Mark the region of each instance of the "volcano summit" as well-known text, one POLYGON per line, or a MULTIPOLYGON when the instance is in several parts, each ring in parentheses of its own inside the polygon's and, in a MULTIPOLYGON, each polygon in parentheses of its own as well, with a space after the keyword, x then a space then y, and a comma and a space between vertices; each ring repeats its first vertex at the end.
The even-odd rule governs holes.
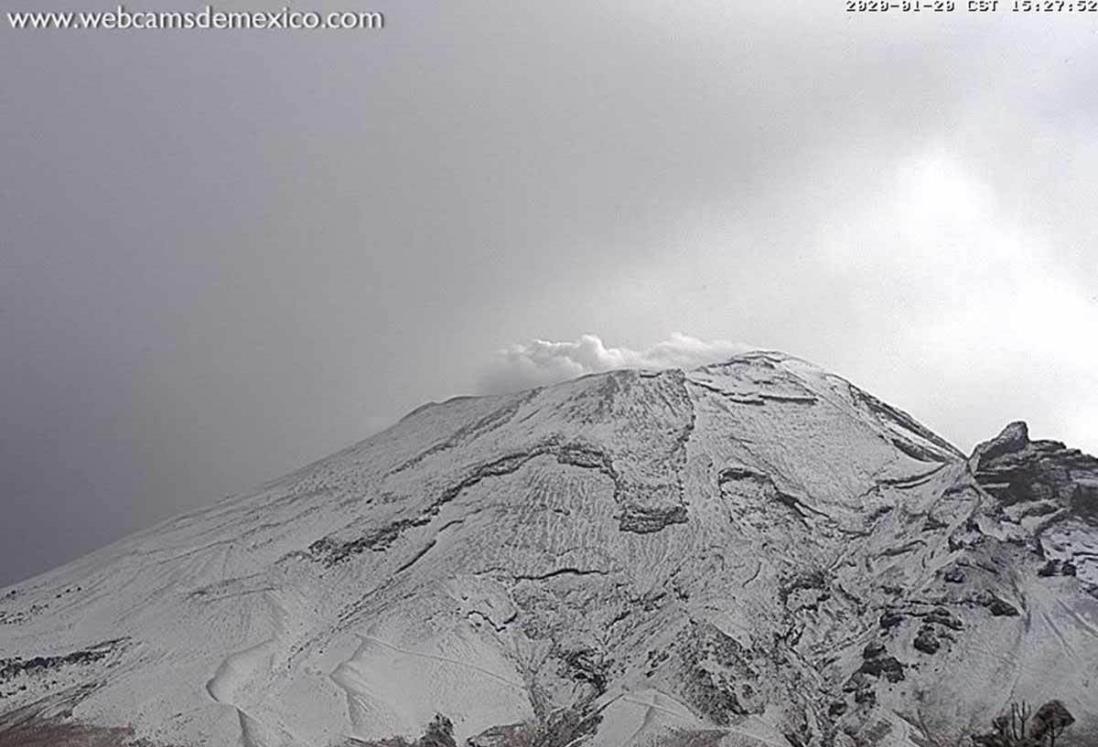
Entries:
POLYGON ((0 744, 292 747, 627 747, 867 745, 953 745, 987 727, 1011 702, 1059 700, 1075 720, 1057 745, 1098 744, 1098 460, 1053 441, 1032 441, 1020 422, 966 456, 908 416, 837 376, 781 353, 755 352, 691 371, 614 371, 512 395, 453 400, 421 407, 387 431, 259 489, 156 527, 0 593, 0 744))

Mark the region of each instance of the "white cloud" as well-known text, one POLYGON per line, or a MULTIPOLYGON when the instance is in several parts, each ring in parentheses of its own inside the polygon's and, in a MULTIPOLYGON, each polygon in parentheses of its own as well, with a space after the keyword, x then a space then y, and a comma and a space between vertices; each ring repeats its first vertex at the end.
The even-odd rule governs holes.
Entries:
POLYGON ((1093 425, 1098 414, 1098 351, 1086 342, 1098 335, 1098 307, 1093 296, 1094 280, 1063 260, 1056 235, 1021 209, 1009 190, 991 180, 978 162, 947 149, 932 149, 897 161, 894 181, 885 184, 855 212, 840 214, 821 234, 821 273, 855 311, 849 340, 836 336, 833 356, 812 355, 814 361, 834 369, 883 398, 906 409, 966 451, 1013 419, 1026 419, 1035 437, 1058 439, 1092 452, 1098 448, 1093 425))
POLYGON ((495 359, 482 379, 482 389, 491 392, 515 391, 558 382, 586 374, 623 368, 665 369, 670 368, 689 368, 720 361, 755 348, 744 344, 721 340, 707 341, 676 332, 667 339, 640 350, 623 347, 607 347, 598 335, 584 334, 574 341, 533 340, 528 343, 513 344, 497 352, 495 359))

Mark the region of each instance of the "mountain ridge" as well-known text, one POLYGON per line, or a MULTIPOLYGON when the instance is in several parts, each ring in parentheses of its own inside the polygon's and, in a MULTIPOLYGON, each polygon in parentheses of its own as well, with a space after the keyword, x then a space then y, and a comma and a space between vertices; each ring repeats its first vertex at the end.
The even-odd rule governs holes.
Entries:
POLYGON ((1098 734, 1098 715, 1088 674, 1098 663, 1098 533, 1091 512, 1098 500, 1098 462, 1054 442, 1034 442, 1016 425, 966 456, 906 413, 801 359, 765 350, 688 371, 613 371, 513 394, 427 403, 389 429, 242 496, 176 518, 0 594, 0 741, 17 718, 114 730, 129 724, 149 744, 321 747, 448 739, 469 745, 760 745, 945 744, 981 729, 1009 700, 1061 698, 1078 721, 1064 745, 1098 734))

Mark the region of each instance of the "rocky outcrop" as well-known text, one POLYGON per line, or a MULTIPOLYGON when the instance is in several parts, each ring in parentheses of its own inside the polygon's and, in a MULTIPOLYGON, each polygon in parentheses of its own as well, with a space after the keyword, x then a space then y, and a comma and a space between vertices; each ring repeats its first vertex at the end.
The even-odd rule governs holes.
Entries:
POLYGON ((995 500, 999 518, 1021 527, 1023 531, 1014 533, 1020 538, 1028 537, 1045 561, 1035 572, 1041 577, 1076 576, 1089 584, 1098 586, 1098 545, 1089 539, 1098 528, 1098 459, 1056 441, 1044 440, 1030 441, 1026 423, 1016 422, 1009 425, 994 439, 978 446, 969 461, 976 484, 995 500))
POLYGON ((679 505, 664 507, 626 506, 621 517, 619 525, 622 531, 643 534, 657 532, 673 524, 681 524, 687 522, 687 512, 686 507, 679 505))
POLYGON ((1076 721, 1061 701, 1053 700, 1042 705, 1034 714, 1030 722, 1029 737, 1040 742, 1047 741, 1052 742, 1076 721))
POLYGON ((1010 423, 996 438, 977 446, 970 461, 975 478, 982 488, 999 500, 1003 506, 1050 501, 1056 507, 1098 525, 1098 459, 1066 446, 1060 442, 1048 440, 1029 441, 1027 425, 1023 422, 1010 423))
POLYGON ((585 715, 571 709, 564 709, 549 716, 543 723, 537 724, 522 723, 493 727, 468 739, 464 747, 566 747, 582 744, 584 740, 594 734, 601 720, 599 714, 585 715))
POLYGON ((428 725, 422 737, 413 741, 398 737, 369 742, 356 740, 346 742, 342 747, 457 747, 453 734, 453 725, 450 719, 443 715, 437 713, 435 717, 428 725))

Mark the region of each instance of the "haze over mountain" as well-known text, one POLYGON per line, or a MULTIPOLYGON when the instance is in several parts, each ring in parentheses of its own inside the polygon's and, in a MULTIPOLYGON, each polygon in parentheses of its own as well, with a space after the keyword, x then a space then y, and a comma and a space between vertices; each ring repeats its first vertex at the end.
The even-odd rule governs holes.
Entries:
POLYGON ((28 744, 52 734, 52 744, 120 744, 132 736, 154 746, 333 747, 674 746, 945 745, 980 730, 1011 701, 1059 700, 1076 721, 1057 745, 1093 745, 1098 734, 1098 460, 1053 441, 1031 441, 1024 423, 1013 423, 967 456, 910 417, 839 377, 781 352, 750 352, 692 370, 616 370, 513 394, 459 398, 418 408, 386 431, 248 494, 169 521, 0 593, 0 745, 28 744))
POLYGON ((1098 337, 1098 43, 1098 13, 997 11, 850 13, 842 0, 793 3, 641 0, 419 0, 228 1, 226 10, 366 6, 386 14, 386 29, 375 33, 48 33, 10 29, 7 11, 181 10, 180 0, 6 0, 0 16, 0 161, 6 178, 0 186, 0 489, 8 522, 0 522, 0 586, 21 581, 129 534, 327 455, 394 421, 421 402, 476 391, 492 351, 538 339, 568 344, 594 332, 612 349, 644 352, 678 329, 704 340, 744 341, 796 352, 899 405, 966 452, 1009 418, 1098 454, 1098 348, 1083 341, 1098 337))

